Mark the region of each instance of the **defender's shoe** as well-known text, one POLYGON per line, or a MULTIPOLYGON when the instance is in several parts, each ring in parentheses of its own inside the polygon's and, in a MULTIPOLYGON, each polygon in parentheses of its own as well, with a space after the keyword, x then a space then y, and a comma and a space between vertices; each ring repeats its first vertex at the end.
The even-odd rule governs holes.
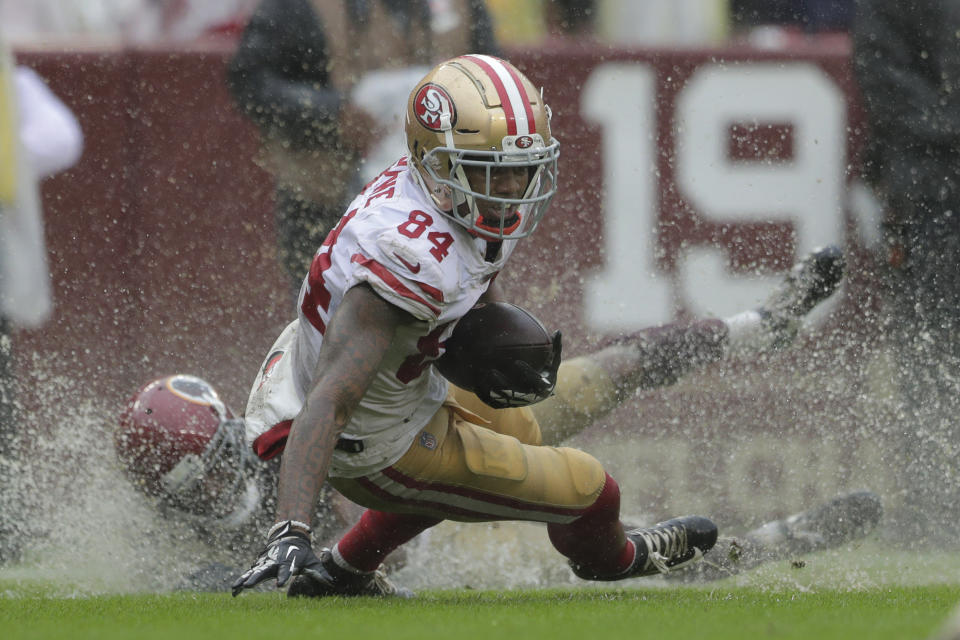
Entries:
POLYGON ((636 553, 632 566, 625 572, 612 576, 601 576, 572 562, 570 564, 575 575, 586 580, 610 581, 676 571, 700 560, 716 543, 718 533, 716 524, 706 517, 698 516, 684 516, 671 519, 650 527, 629 530, 625 532, 627 536, 635 545, 636 553))
POLYGON ((773 348, 781 348, 792 342, 798 332, 802 319, 818 304, 832 295, 842 281, 846 265, 842 250, 837 246, 831 245, 813 251, 793 267, 784 280, 757 311, 760 315, 763 323, 773 337, 773 348))
POLYGON ((330 549, 323 548, 320 557, 322 571, 314 574, 301 574, 292 581, 287 593, 288 597, 368 596, 377 597, 394 597, 407 599, 416 597, 414 592, 391 582, 382 571, 378 570, 373 572, 358 574, 342 568, 335 563, 330 549))
POLYGON ((708 581, 732 576, 766 562, 780 560, 836 547, 866 537, 878 524, 883 514, 882 502, 878 495, 868 490, 859 490, 838 496, 811 509, 797 513, 782 519, 769 522, 739 537, 722 538, 697 567, 676 577, 685 581, 708 581))
POLYGON ((770 522, 748 533, 747 536, 767 549, 779 549, 781 555, 797 555, 835 547, 866 536, 877 526, 883 514, 882 502, 877 494, 866 490, 860 490, 839 496, 812 509, 795 514, 781 520, 770 522))

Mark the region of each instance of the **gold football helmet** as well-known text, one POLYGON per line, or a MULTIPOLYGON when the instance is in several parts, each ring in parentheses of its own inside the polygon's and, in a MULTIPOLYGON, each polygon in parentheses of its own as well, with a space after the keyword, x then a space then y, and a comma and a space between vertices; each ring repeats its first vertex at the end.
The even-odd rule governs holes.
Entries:
POLYGON ((550 110, 533 84, 509 62, 488 55, 465 55, 440 63, 420 81, 409 96, 405 129, 407 145, 416 181, 444 214, 481 237, 493 239, 526 237, 532 233, 547 209, 557 187, 559 144, 550 133, 550 110), (514 169, 519 166, 527 168, 528 183, 522 197, 504 197, 491 191, 491 174, 499 168, 514 169), (464 167, 477 167, 485 171, 485 184, 470 186, 464 167), (500 215, 490 215, 490 209, 498 210, 500 215))

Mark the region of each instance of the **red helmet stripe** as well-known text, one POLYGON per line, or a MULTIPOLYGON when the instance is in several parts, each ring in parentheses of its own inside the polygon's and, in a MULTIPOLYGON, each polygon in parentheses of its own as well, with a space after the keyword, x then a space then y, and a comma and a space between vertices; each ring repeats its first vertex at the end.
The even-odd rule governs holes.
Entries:
POLYGON ((529 98, 525 89, 516 71, 499 59, 491 56, 481 55, 466 55, 465 58, 480 66, 490 79, 497 92, 507 120, 507 129, 508 135, 527 135, 535 132, 535 124, 529 98))
POLYGON ((527 125, 526 135, 536 133, 536 124, 530 99, 517 71, 513 66, 504 64, 504 67, 510 75, 519 91, 527 125))

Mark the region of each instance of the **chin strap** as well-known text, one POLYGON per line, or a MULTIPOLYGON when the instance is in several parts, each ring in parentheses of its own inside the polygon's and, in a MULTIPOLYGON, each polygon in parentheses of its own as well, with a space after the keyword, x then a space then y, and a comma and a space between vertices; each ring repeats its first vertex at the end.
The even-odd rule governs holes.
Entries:
POLYGON ((449 107, 446 101, 442 101, 442 111, 440 115, 440 130, 444 132, 445 138, 445 143, 448 148, 455 149, 456 147, 453 138, 451 116, 449 111, 449 107))
POLYGON ((501 230, 499 223, 496 226, 488 224, 481 214, 477 219, 475 225, 480 229, 501 235, 506 236, 516 231, 522 223, 523 219, 519 212, 515 211, 511 217, 512 221, 509 225, 505 225, 501 230))

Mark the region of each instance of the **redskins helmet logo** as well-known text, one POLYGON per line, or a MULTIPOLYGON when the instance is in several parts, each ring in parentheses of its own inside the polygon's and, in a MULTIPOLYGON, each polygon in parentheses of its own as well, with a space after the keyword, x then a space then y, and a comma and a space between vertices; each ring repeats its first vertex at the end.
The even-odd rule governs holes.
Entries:
POLYGON ((166 386, 172 393, 189 402, 204 405, 211 405, 217 398, 216 392, 203 380, 194 376, 184 375, 176 375, 167 379, 166 386))
POLYGON ((456 121, 456 111, 454 103, 448 93, 438 85, 429 83, 422 86, 418 91, 414 99, 413 107, 417 120, 426 128, 433 131, 440 131, 440 116, 445 111, 450 114, 451 127, 456 121))

